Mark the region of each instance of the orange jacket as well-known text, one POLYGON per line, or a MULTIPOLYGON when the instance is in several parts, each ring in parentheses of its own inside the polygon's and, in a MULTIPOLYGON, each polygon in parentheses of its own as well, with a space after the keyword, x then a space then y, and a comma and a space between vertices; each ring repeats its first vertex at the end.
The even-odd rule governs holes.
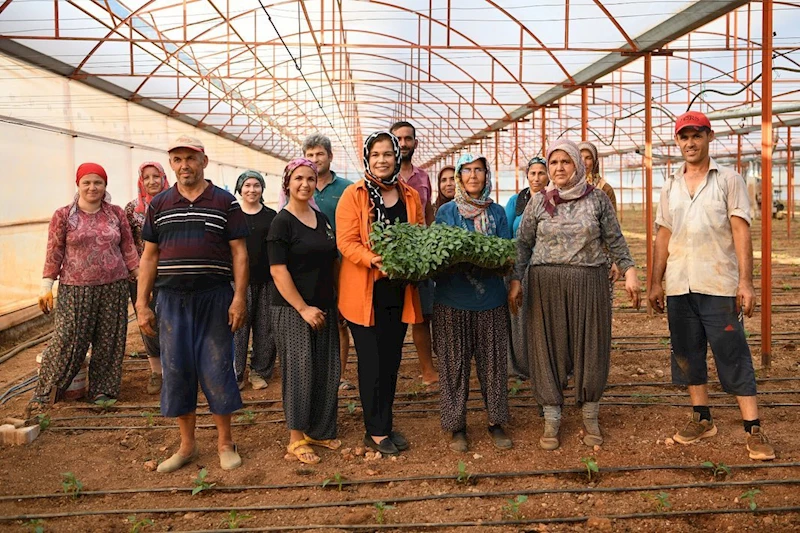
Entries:
MULTIPOLYGON (((371 259, 377 255, 370 249, 369 239, 372 217, 368 190, 363 179, 344 191, 337 205, 336 214, 336 229, 337 245, 342 255, 342 261, 339 278, 338 305, 340 313, 349 322, 365 326, 374 326, 373 291, 374 282, 386 275, 382 271, 371 266, 371 259)), ((412 188, 398 180, 397 186, 404 202, 409 222, 417 224, 424 224, 424 217, 418 193, 412 188)), ((405 289, 402 319, 404 323, 421 323, 423 318, 418 292, 414 284, 408 284, 405 289)))

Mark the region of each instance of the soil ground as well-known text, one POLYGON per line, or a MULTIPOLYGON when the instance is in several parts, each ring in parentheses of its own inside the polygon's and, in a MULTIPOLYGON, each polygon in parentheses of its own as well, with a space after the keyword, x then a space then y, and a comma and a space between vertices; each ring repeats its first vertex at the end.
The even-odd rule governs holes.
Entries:
MULTIPOLYGON (((110 413, 100 413, 84 402, 64 402, 51 409, 51 425, 30 447, 0 447, 0 530, 33 531, 29 516, 90 511, 96 514, 74 517, 45 517, 40 524, 47 531, 132 532, 135 520, 153 520, 142 531, 212 530, 227 526, 231 509, 261 506, 261 510, 241 511, 240 528, 327 526, 331 530, 346 528, 377 529, 382 516, 374 502, 385 502, 384 527, 408 523, 404 530, 423 530, 423 523, 489 522, 575 517, 575 523, 494 525, 492 530, 579 531, 800 531, 800 512, 765 512, 761 509, 800 506, 800 349, 800 246, 786 238, 785 224, 776 224, 773 241, 776 255, 773 272, 772 367, 761 366, 760 310, 746 322, 758 377, 763 426, 779 451, 773 468, 737 468, 756 464, 747 458, 741 421, 733 399, 712 384, 712 406, 720 434, 699 444, 685 447, 665 443, 686 421, 690 411, 685 392, 671 385, 666 317, 632 311, 618 283, 613 324, 612 370, 600 417, 607 442, 599 449, 586 448, 580 440, 580 412, 573 404, 565 409, 561 449, 548 453, 537 446, 542 424, 526 383, 510 382, 513 420, 508 429, 516 444, 511 451, 495 451, 486 431, 486 421, 474 374, 468 423, 471 451, 461 455, 448 450, 448 436, 440 430, 437 388, 422 386, 413 345, 408 337, 398 388, 394 423, 411 441, 411 449, 395 459, 370 460, 340 451, 320 450, 322 461, 313 467, 284 459, 288 435, 282 420, 279 371, 264 391, 243 390, 246 408, 233 431, 245 465, 228 473, 219 468, 213 429, 199 429, 200 460, 168 476, 145 469, 146 461, 165 459, 177 449, 178 433, 171 421, 158 416, 157 398, 146 395, 147 361, 126 356, 121 397, 110 413), (86 492, 125 489, 130 493, 25 499, 22 495, 62 495, 62 473, 72 472, 86 492), (600 473, 590 482, 585 473, 547 473, 542 470, 584 468, 584 458, 594 458, 600 473), (728 465, 732 471, 715 482, 709 470, 698 468, 705 460, 728 465), (207 482, 217 485, 194 496, 189 493, 201 468, 207 468, 207 482), (461 484, 455 480, 461 460, 477 482, 461 484), (675 512, 669 517, 602 518, 660 511, 675 512), (710 509, 746 511, 738 514, 685 513, 710 509), (516 492, 530 492, 527 500, 512 506, 516 492), (749 511, 750 499, 741 496, 751 489, 757 511, 749 511), (627 472, 609 471, 614 467, 652 467, 627 472), (336 482, 321 484, 338 476, 347 481, 339 488, 336 482)), ((339 432, 343 447, 355 452, 364 434, 356 391, 341 393, 339 432)), ((0 365, 0 393, 33 374, 35 357, 45 347, 43 343, 0 365)), ((645 262, 641 215, 627 212, 623 223, 638 265, 645 262)), ((0 416, 20 415, 31 393, 25 393, 0 406, 0 416)), ((135 322, 129 324, 128 355, 144 351, 135 322)), ((356 383, 355 355, 352 351, 346 377, 356 383)), ((211 424, 206 408, 201 408, 198 424, 211 424)), ((759 225, 753 225, 755 248, 759 249, 759 225)), ((453 525, 439 529, 454 531, 471 528, 453 525)))

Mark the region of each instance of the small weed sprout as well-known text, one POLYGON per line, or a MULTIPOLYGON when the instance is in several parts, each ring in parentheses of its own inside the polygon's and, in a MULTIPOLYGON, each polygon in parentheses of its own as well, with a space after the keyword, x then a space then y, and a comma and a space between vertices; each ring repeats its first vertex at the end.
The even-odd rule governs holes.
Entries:
POLYGON ((755 511, 758 507, 755 497, 762 492, 758 489, 750 489, 740 495, 740 501, 748 501, 748 506, 751 511, 755 511))
POLYGON ((71 472, 62 473, 62 487, 65 494, 71 495, 73 499, 77 499, 80 495, 83 488, 83 485, 81 481, 77 479, 75 475, 71 472))
POLYGON ((243 422, 249 425, 254 425, 255 421, 257 415, 251 410, 244 410, 241 415, 237 416, 236 421, 239 422, 243 422))
POLYGON ((422 382, 419 382, 414 384, 409 393, 416 399, 427 390, 427 386, 422 382))
POLYGON ((663 345, 664 346, 670 346, 670 339, 669 337, 666 337, 659 339, 659 344, 663 345))
POLYGON ((518 395, 523 385, 523 383, 521 379, 517 378, 516 380, 509 390, 509 395, 513 397, 518 395))
POLYGON ((208 474, 207 469, 204 468, 199 471, 197 478, 193 482, 194 486, 191 493, 193 496, 201 492, 214 487, 217 483, 210 483, 205 480, 208 474))
POLYGON ((102 412, 107 412, 111 410, 117 402, 117 399, 108 398, 110 399, 99 399, 94 402, 95 405, 99 407, 102 412))
POLYGON ((523 517, 520 511, 520 506, 528 500, 528 496, 524 495, 519 495, 512 499, 508 499, 506 505, 503 506, 503 511, 506 517, 510 519, 517 520, 523 517))
POLYGON ((472 474, 467 471, 466 464, 462 461, 458 461, 458 471, 456 479, 457 483, 465 485, 470 484, 475 484, 475 480, 472 474))
POLYGON ((50 427, 51 423, 51 419, 49 414, 44 413, 36 414, 36 418, 41 431, 43 431, 50 427))
POLYGON ((44 524, 43 520, 39 519, 32 519, 25 523, 26 528, 32 533, 44 533, 45 529, 44 528, 44 524))
POLYGON ((381 501, 374 504, 374 506, 377 512, 376 515, 376 522, 379 524, 384 524, 385 520, 385 516, 384 515, 385 511, 395 508, 391 505, 388 505, 384 502, 381 501))
POLYGON ((710 470, 714 479, 723 479, 729 476, 731 472, 729 467, 722 462, 718 463, 709 460, 702 463, 701 466, 710 470))
POLYGON ((154 424, 154 418, 155 414, 149 411, 145 411, 141 413, 141 416, 145 418, 146 420, 146 426, 151 428, 154 424))
POLYGON ((338 491, 341 492, 343 483, 347 479, 340 474, 342 473, 336 472, 332 478, 326 478, 322 483, 323 489, 329 485, 338 485, 338 491))
POLYGON ((130 531, 130 533, 141 533, 145 528, 149 527, 154 526, 154 521, 148 518, 142 519, 137 519, 136 515, 130 515, 127 519, 128 522, 132 524, 130 531))
POLYGON ((786 283, 787 284, 783 284, 782 289, 784 291, 791 291, 793 288, 790 284, 786 283))
POLYGON ((348 414, 354 414, 356 409, 356 402, 352 400, 349 400, 347 404, 347 410, 348 414))
POLYGON ((225 518, 220 522, 220 527, 233 530, 234 529, 239 529, 240 523, 249 519, 253 517, 251 515, 243 514, 235 510, 231 510, 225 518))
POLYGON ((590 483, 593 479, 593 477, 596 478, 599 473, 599 468, 595 458, 593 457, 582 457, 580 462, 585 465, 587 473, 587 479, 590 483))
POLYGON ((649 498, 653 499, 655 503, 657 512, 664 512, 672 508, 672 504, 669 499, 669 494, 665 492, 660 492, 656 494, 649 495, 649 498))

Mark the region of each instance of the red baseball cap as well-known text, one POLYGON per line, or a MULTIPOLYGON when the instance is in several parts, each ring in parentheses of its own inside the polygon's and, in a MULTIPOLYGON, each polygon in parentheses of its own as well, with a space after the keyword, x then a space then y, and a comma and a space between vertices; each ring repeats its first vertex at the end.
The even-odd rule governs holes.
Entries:
POLYGON ((675 124, 675 134, 678 134, 683 128, 690 127, 697 129, 704 127, 711 129, 711 125, 709 120, 703 113, 695 111, 689 111, 678 117, 675 124))

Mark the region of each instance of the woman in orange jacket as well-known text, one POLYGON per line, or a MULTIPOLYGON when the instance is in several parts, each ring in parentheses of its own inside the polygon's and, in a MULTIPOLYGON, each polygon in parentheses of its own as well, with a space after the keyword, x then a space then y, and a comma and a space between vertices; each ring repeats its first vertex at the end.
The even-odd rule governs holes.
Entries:
POLYGON ((337 245, 343 257, 339 280, 339 311, 349 324, 357 353, 359 388, 366 431, 363 444, 386 455, 395 455, 408 448, 408 440, 399 432, 392 429, 392 410, 401 356, 401 351, 408 324, 422 322, 422 315, 418 293, 414 284, 388 279, 381 270, 382 258, 371 250, 369 234, 372 224, 377 221, 385 223, 409 222, 424 225, 424 218, 418 193, 398 179, 400 168, 400 148, 398 139, 389 132, 375 132, 366 139, 364 147, 365 178, 344 191, 337 207, 336 216, 337 245))

